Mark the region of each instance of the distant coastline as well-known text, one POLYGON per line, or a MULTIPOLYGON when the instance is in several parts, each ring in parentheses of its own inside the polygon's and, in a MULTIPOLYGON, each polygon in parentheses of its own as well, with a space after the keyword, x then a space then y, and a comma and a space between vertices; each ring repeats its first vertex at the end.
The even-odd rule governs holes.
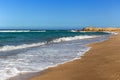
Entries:
POLYGON ((120 28, 111 28, 113 27, 105 28, 98 28, 90 26, 90 27, 83 28, 81 31, 120 31, 120 28))
POLYGON ((86 27, 81 29, 75 30, 70 30, 73 32, 79 32, 83 31, 92 32, 106 32, 104 31, 113 32, 120 31, 120 28, 116 28, 110 27, 106 28, 102 28, 90 26, 88 27, 86 27))

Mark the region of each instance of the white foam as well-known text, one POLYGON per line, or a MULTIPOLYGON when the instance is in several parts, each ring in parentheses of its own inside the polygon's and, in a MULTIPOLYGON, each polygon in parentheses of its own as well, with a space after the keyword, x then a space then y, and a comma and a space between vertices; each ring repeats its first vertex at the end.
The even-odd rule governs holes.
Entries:
POLYGON ((5 68, 4 70, 0 70, 0 80, 6 80, 12 76, 15 76, 20 73, 16 68, 5 68))
POLYGON ((59 42, 68 41, 81 39, 92 38, 98 37, 96 36, 92 36, 84 35, 86 36, 81 36, 69 37, 64 37, 53 40, 52 42, 59 42))
POLYGON ((105 31, 105 33, 109 33, 115 35, 119 34, 117 32, 113 32, 105 31))
POLYGON ((29 31, 32 32, 46 32, 46 30, 40 30, 38 31, 29 31))
POLYGON ((30 30, 0 30, 0 32, 30 32, 30 30))
MULTIPOLYGON (((7 45, 0 48, 0 51, 9 51, 14 50, 27 48, 39 46, 47 44, 47 42, 41 42, 39 43, 25 44, 15 46, 13 45, 7 45)), ((86 36, 82 36, 68 37, 64 37, 56 39, 55 39, 49 43, 55 43, 67 41, 76 40, 80 39, 93 38, 98 37, 96 36, 90 36, 84 35, 86 36)))
POLYGON ((7 45, 0 48, 0 51, 8 51, 20 49, 28 48, 32 47, 39 46, 46 44, 45 42, 41 43, 36 43, 28 44, 24 44, 16 46, 13 46, 7 45))
POLYGON ((38 30, 34 31, 28 30, 0 30, 0 32, 47 32, 44 30, 38 30))
POLYGON ((71 30, 71 32, 79 32, 76 30, 71 30))

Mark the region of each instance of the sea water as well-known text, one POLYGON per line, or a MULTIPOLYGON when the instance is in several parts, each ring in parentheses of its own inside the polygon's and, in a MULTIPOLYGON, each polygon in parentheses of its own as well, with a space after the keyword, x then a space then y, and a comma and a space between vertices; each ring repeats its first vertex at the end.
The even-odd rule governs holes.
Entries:
POLYGON ((90 48, 85 45, 94 42, 98 42, 103 41, 107 39, 109 35, 109 33, 101 32, 75 32, 68 30, 0 30, 0 80, 6 80, 11 77, 18 75, 21 73, 28 72, 36 72, 41 71, 49 67, 64 63, 78 58, 82 55, 87 51, 90 50, 88 49, 90 48))

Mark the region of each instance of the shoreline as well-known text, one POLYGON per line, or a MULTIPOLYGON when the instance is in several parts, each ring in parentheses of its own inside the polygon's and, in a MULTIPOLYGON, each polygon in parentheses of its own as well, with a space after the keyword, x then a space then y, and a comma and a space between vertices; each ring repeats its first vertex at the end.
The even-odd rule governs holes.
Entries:
MULTIPOLYGON (((82 65, 86 62, 83 62, 87 58, 87 57, 91 57, 91 51, 93 51, 95 46, 97 46, 99 44, 103 44, 110 41, 111 39, 112 38, 116 36, 119 36, 119 33, 118 35, 110 36, 109 39, 102 42, 100 42, 88 44, 89 48, 90 47, 92 48, 83 55, 85 56, 79 56, 83 58, 81 59, 77 59, 73 61, 68 62, 64 64, 60 64, 59 66, 53 67, 47 69, 42 72, 40 72, 35 76, 34 76, 28 80, 55 80, 57 78, 59 80, 64 79, 65 80, 78 80, 82 79, 83 80, 88 80, 84 77, 88 75, 91 77, 87 79, 90 80, 95 79, 100 80, 102 79, 103 80, 106 80, 98 77, 94 77, 96 76, 92 77, 88 74, 84 75, 84 73, 82 74, 76 71, 84 72, 83 71, 84 68, 83 67, 79 67, 79 65, 78 68, 79 69, 75 68, 74 69, 78 69, 77 70, 73 70, 73 69, 74 68, 70 68, 70 66, 73 67, 77 67, 77 66, 75 66, 72 64, 76 64, 77 65, 78 63, 78 62, 82 62, 83 63, 79 63, 81 65, 82 65), (71 75, 70 71, 71 72, 78 73, 76 74, 80 76, 78 77, 79 76, 73 75, 71 75), (73 77, 76 79, 72 79, 74 78, 71 76, 75 76, 77 77, 73 77)), ((85 66, 89 67, 91 64, 90 63, 85 66)), ((89 72, 89 70, 85 70, 85 74, 87 72, 89 72)), ((97 55, 96 53, 95 55, 97 55)), ((91 58, 88 58, 89 59, 91 58)))
MULTIPOLYGON (((64 65, 64 64, 72 62, 80 59, 88 52, 89 52, 89 51, 91 48, 92 47, 88 45, 93 44, 103 42, 109 39, 110 36, 114 36, 112 35, 114 33, 111 33, 111 35, 106 39, 101 41, 93 42, 89 43, 84 46, 87 46, 89 48, 83 52, 81 56, 80 54, 80 56, 68 61, 54 65, 55 66, 50 66, 41 71, 35 72, 31 72, 21 73, 15 76, 8 79, 9 80, 29 80, 34 77, 37 76, 41 75, 48 70, 52 68, 59 67, 60 65, 64 65)), ((116 34, 114 34, 114 35, 115 35, 116 34)))
POLYGON ((58 67, 59 65, 63 65, 70 62, 74 61, 78 59, 81 59, 82 56, 84 56, 84 54, 90 50, 90 47, 88 46, 89 44, 84 45, 88 47, 88 49, 83 52, 81 56, 80 54, 79 57, 77 55, 75 58, 65 62, 59 63, 55 65, 51 66, 49 66, 43 70, 42 71, 34 72, 29 72, 21 73, 8 79, 9 80, 28 80, 35 76, 39 76, 38 75, 43 73, 50 68, 58 67))
MULTIPOLYGON (((83 52, 81 56, 80 54, 80 56, 68 61, 61 63, 55 64, 57 65, 50 66, 41 71, 35 72, 31 72, 21 73, 15 76, 8 79, 9 80, 28 80, 36 76, 39 76, 39 73, 41 75, 42 74, 48 70, 52 68, 57 67, 61 65, 63 65, 70 62, 74 62, 73 61, 81 59, 81 57, 83 57, 88 51, 89 53, 89 51, 91 48, 92 47, 88 45, 93 44, 103 42, 109 39, 109 37, 114 36, 112 34, 116 35, 117 34, 112 33, 114 32, 108 32, 111 33, 111 35, 106 39, 102 41, 95 42, 91 42, 91 43, 84 45, 88 47, 88 49, 83 52)), ((108 33, 107 31, 106 33, 108 33)))

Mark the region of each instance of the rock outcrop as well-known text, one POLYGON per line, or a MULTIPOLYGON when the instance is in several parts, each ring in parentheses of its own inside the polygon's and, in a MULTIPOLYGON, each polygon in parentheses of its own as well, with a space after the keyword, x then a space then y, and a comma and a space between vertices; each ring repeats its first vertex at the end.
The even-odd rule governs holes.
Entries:
POLYGON ((96 28, 91 26, 89 27, 83 28, 82 31, 120 31, 120 28, 109 28, 111 27, 107 28, 96 28))

